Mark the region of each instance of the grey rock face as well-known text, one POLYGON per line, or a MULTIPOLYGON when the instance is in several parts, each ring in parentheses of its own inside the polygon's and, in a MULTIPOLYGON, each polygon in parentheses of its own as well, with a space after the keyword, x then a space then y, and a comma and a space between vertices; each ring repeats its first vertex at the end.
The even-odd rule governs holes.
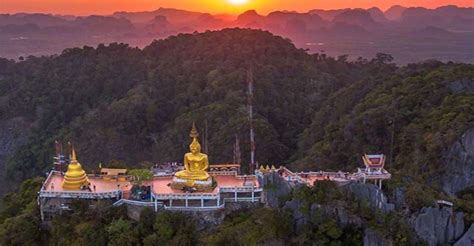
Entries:
POLYGON ((394 190, 392 199, 394 203, 396 209, 401 209, 407 206, 406 202, 405 201, 405 196, 406 188, 400 187, 398 187, 394 190))
MULTIPOLYGON (((362 227, 363 225, 363 221, 360 217, 348 214, 348 213, 344 207, 336 206, 325 206, 320 208, 323 209, 324 213, 329 215, 333 218, 335 218, 340 225, 345 226, 350 225, 358 227, 362 227)), ((316 210, 314 208, 314 203, 311 210, 312 214, 315 214, 316 210)))
POLYGON ((470 246, 474 245, 474 224, 471 224, 470 228, 468 230, 454 245, 455 246, 470 246))
POLYGON ((299 231, 303 229, 303 226, 307 224, 311 216, 302 212, 302 202, 298 200, 290 200, 292 201, 287 201, 284 206, 285 209, 289 209, 291 211, 293 220, 294 227, 295 231, 299 231))
POLYGON ((263 184, 264 190, 264 196, 265 204, 270 207, 274 208, 278 208, 280 204, 280 198, 289 194, 292 190, 292 185, 290 184, 276 172, 271 172, 264 175, 263 180, 258 180, 263 184))
POLYGON ((307 224, 311 222, 313 218, 318 217, 322 215, 326 218, 332 218, 336 220, 338 224, 344 227, 347 226, 363 227, 363 221, 360 217, 353 215, 349 214, 344 207, 336 205, 329 206, 325 205, 321 205, 316 203, 310 204, 309 209, 303 209, 304 203, 299 200, 291 200, 286 202, 283 208, 291 211, 292 218, 295 231, 299 231, 303 229, 307 224))
POLYGON ((393 211, 395 207, 394 204, 389 203, 386 197, 383 193, 377 186, 372 184, 368 184, 353 183, 344 187, 354 195, 357 200, 367 201, 371 208, 377 208, 384 212, 388 212, 393 211))
POLYGON ((474 93, 474 81, 468 78, 462 78, 464 79, 457 80, 450 82, 449 81, 448 87, 452 92, 457 93, 461 93, 465 92, 470 93, 474 93))
POLYGON ((445 157, 446 172, 442 177, 441 182, 443 191, 450 195, 454 195, 457 192, 465 189, 474 185, 474 128, 471 128, 463 134, 461 138, 452 145, 445 157))
POLYGON ((440 245, 448 243, 452 243, 461 236, 464 230, 464 216, 462 212, 453 213, 451 209, 445 208, 433 208, 423 208, 418 216, 412 219, 411 223, 417 235, 426 242, 430 246, 440 245))
POLYGON ((364 238, 363 240, 364 246, 391 246, 394 244, 390 241, 386 240, 379 235, 378 233, 373 230, 369 228, 367 228, 364 232, 364 238))

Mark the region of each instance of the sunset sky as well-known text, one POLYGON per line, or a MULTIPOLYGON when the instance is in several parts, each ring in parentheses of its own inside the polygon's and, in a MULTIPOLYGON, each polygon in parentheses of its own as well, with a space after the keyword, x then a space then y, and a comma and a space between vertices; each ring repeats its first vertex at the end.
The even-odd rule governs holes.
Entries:
POLYGON ((0 0, 0 13, 34 12, 62 14, 87 15, 92 14, 110 14, 116 11, 139 11, 152 10, 161 7, 166 7, 213 13, 216 14, 224 13, 237 14, 249 9, 255 9, 260 13, 264 14, 276 10, 292 10, 302 12, 315 8, 328 9, 344 8, 348 7, 355 8, 366 8, 376 6, 384 10, 393 5, 399 4, 405 6, 421 6, 431 8, 452 4, 471 8, 474 4, 474 0, 374 0, 265 0, 0 0))

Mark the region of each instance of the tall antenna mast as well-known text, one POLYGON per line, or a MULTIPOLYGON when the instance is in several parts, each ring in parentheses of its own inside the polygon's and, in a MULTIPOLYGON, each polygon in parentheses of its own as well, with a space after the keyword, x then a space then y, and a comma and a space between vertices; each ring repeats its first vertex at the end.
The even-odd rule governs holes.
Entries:
POLYGON ((234 164, 241 164, 241 160, 240 143, 239 138, 237 134, 235 134, 234 152, 234 164))
POLYGON ((205 122, 204 137, 203 141, 204 139, 204 153, 205 153, 209 154, 208 143, 208 123, 206 118, 205 122))
POLYGON ((250 163, 249 167, 252 174, 255 168, 255 138, 253 122, 253 74, 252 69, 248 69, 247 72, 248 94, 248 111, 249 115, 250 135, 250 163))
POLYGON ((59 171, 60 171, 61 159, 61 155, 60 144, 58 140, 55 140, 55 152, 56 154, 54 158, 54 170, 59 171))

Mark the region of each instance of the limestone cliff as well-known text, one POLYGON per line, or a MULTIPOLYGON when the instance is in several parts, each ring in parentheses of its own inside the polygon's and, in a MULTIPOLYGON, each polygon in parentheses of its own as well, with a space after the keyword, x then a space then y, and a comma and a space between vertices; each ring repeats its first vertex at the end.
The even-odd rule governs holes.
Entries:
POLYGON ((444 245, 449 243, 453 243, 460 238, 464 231, 464 216, 462 212, 454 212, 449 208, 431 208, 423 208, 418 215, 414 216, 411 220, 411 223, 417 235, 426 242, 429 246, 444 245))
POLYGON ((364 246, 390 246, 394 245, 393 242, 390 241, 383 238, 375 231, 369 228, 368 228, 364 231, 364 235, 363 242, 364 246))
POLYGON ((389 203, 387 199, 382 190, 379 189, 376 185, 370 184, 352 183, 344 187, 356 200, 363 200, 367 202, 371 208, 375 209, 379 209, 384 212, 389 212, 394 210, 395 206, 394 204, 389 203))
POLYGON ((474 128, 471 128, 464 133, 461 138, 452 145, 446 155, 444 160, 445 166, 445 174, 442 176, 441 181, 443 191, 450 195, 454 195, 455 193, 470 187, 474 186, 474 128))
POLYGON ((474 224, 471 224, 470 228, 469 229, 454 245, 455 246, 469 246, 474 245, 474 224))
POLYGON ((259 183, 263 186, 264 190, 264 200, 266 205, 270 207, 275 208, 279 207, 281 198, 288 195, 291 191, 294 185, 288 182, 283 178, 276 172, 269 172, 271 173, 266 173, 263 177, 259 177, 259 183))

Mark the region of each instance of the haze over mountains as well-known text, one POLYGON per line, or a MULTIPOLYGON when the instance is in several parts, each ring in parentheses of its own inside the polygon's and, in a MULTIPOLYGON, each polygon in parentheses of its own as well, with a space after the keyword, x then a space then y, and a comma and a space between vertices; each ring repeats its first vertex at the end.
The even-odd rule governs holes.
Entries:
POLYGON ((407 8, 400 6, 393 6, 384 12, 378 8, 325 10, 316 9, 303 13, 276 11, 264 16, 251 9, 238 16, 218 15, 174 9, 162 8, 153 11, 137 12, 117 12, 107 16, 89 16, 83 17, 42 14, 0 14, 0 56, 18 60, 20 56, 57 54, 66 48, 88 45, 95 46, 100 43, 124 42, 134 46, 142 47, 154 40, 181 33, 202 32, 208 30, 215 30, 230 27, 244 27, 267 30, 290 39, 300 48, 308 49, 314 53, 322 53, 332 56, 349 55, 349 59, 369 58, 380 52, 392 54, 395 58, 395 62, 402 64, 430 59, 474 63, 474 8, 463 8, 455 6, 445 6, 434 9, 419 8, 407 8))

